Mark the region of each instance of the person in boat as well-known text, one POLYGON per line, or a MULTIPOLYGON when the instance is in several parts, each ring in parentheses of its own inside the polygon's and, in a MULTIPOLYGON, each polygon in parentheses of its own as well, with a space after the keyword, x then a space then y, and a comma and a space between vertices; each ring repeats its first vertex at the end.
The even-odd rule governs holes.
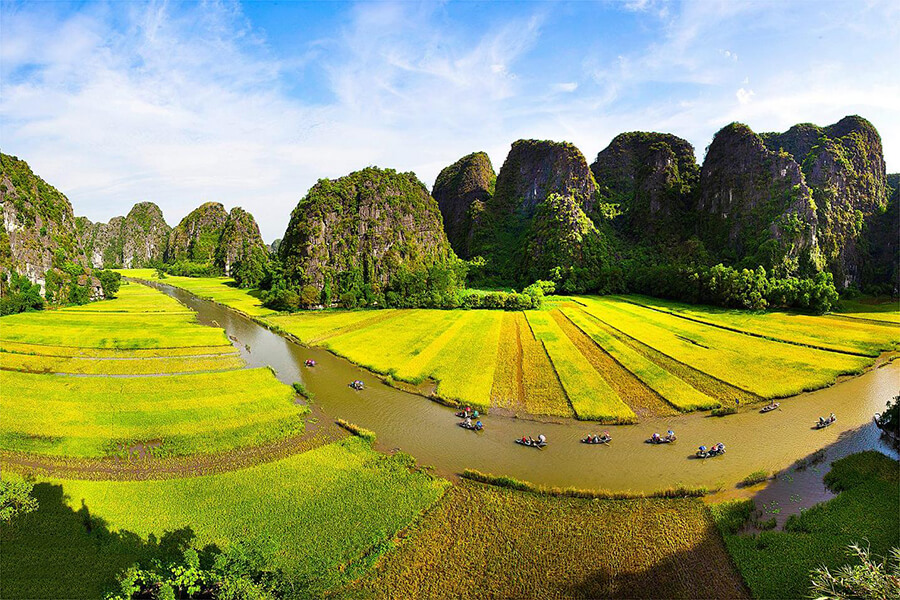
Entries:
POLYGON ((604 431, 601 435, 601 441, 604 441, 612 439, 608 431, 604 431))
POLYGON ((529 439, 524 436, 524 434, 521 440, 523 444, 527 444, 529 443, 529 439))
POLYGON ((471 407, 467 406, 464 408, 464 412, 467 416, 468 415, 472 412, 471 407))
POLYGON ((660 436, 658 433, 654 432, 651 437, 651 439, 653 442, 657 442, 660 440, 660 436))
POLYGON ((668 430, 667 433, 667 439, 672 440, 674 440, 676 436, 673 430, 668 430))
POLYGON ((834 422, 836 419, 836 417, 834 413, 832 412, 829 417, 829 422, 834 422))
POLYGON ((479 416, 479 412, 478 410, 474 410, 472 414, 473 418, 476 418, 476 420, 479 416))
POLYGON ((475 425, 476 429, 478 429, 479 430, 483 428, 483 425, 481 421, 479 420, 478 420, 475 425))
POLYGON ((818 421, 820 425, 824 425, 825 423, 825 418, 820 416, 818 421))
POLYGON ((544 435, 543 434, 539 434, 537 442, 540 444, 544 444, 546 443, 546 439, 544 435))
POLYGON ((472 421, 470 417, 466 417, 464 421, 465 426, 467 427, 471 427, 472 423, 472 421))

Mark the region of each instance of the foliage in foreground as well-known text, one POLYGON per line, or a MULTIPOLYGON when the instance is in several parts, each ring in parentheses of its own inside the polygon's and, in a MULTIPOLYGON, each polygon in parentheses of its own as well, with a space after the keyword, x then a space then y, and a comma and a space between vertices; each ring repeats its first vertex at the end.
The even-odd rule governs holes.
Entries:
POLYGON ((14 518, 36 511, 38 507, 38 501, 32 495, 34 485, 32 482, 24 480, 14 480, 2 479, 0 482, 0 522, 9 524, 14 518))
POLYGON ((782 531, 764 531, 751 535, 739 534, 745 522, 753 516, 753 507, 750 501, 736 501, 712 506, 712 511, 734 561, 755 598, 801 598, 809 593, 809 573, 816 568, 838 569, 846 563, 846 547, 863 539, 867 541, 873 553, 883 556, 900 544, 900 515, 897 510, 900 500, 900 474, 895 461, 875 451, 866 451, 837 460, 824 481, 838 496, 790 518, 782 531))
POLYGON ((847 564, 834 572, 825 567, 820 567, 813 572, 811 583, 812 592, 811 597, 817 600, 846 600, 860 598, 883 600, 900 597, 900 548, 892 548, 888 560, 878 562, 872 557, 869 549, 854 544, 849 547, 847 554, 858 559, 860 564, 847 564))

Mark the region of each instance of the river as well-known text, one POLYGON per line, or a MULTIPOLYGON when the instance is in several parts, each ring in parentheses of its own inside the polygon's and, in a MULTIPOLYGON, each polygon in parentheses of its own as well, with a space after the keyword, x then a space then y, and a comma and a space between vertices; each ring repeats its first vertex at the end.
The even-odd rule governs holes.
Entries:
POLYGON ((162 283, 157 288, 195 310, 201 323, 220 326, 234 339, 249 366, 271 366, 284 384, 300 381, 314 394, 317 411, 333 419, 341 418, 376 432, 379 450, 403 450, 441 475, 450 476, 468 468, 498 475, 506 475, 548 486, 606 489, 612 491, 648 492, 677 485, 731 488, 754 470, 778 471, 821 448, 829 447, 828 461, 853 452, 875 448, 897 459, 897 454, 879 435, 871 420, 900 389, 900 361, 884 363, 860 376, 846 379, 831 387, 781 400, 781 408, 761 415, 756 407, 723 418, 696 414, 645 420, 636 425, 604 426, 569 419, 527 420, 496 415, 484 416, 485 431, 477 433, 459 428, 453 410, 417 395, 389 387, 376 376, 323 349, 302 347, 228 308, 162 283), (710 445, 722 441, 728 450, 724 456, 703 460, 691 458, 699 445, 710 445), (519 436, 545 434, 549 445, 541 451, 512 443, 519 436), (677 432, 678 442, 664 446, 643 443, 653 432, 665 433, 669 428, 677 432), (614 440, 608 445, 588 445, 580 443, 582 436, 608 429, 614 440), (817 417, 835 412, 838 422, 823 430, 812 429, 817 417), (364 381, 365 389, 357 392, 347 386, 355 378, 364 381), (312 369, 303 365, 308 358, 318 363, 312 369))

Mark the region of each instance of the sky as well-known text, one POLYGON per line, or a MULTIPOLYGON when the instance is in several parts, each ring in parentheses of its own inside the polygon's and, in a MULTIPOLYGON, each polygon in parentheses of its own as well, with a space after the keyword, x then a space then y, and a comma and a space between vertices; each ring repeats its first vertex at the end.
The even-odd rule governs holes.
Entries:
POLYGON ((498 172, 513 140, 531 138, 573 142, 590 162, 618 133, 635 130, 669 132, 691 141, 700 162, 716 130, 737 120, 757 131, 782 131, 799 121, 828 125, 851 113, 867 117, 881 133, 889 173, 900 168, 900 1, 828 1, 705 0, 693 2, 650 0, 579 2, 424 2, 21 2, 0 1, 0 150, 28 161, 34 171, 69 197, 77 214, 101 222, 126 213, 136 201, 155 201, 171 226, 204 201, 244 207, 256 217, 266 242, 282 236, 292 209, 318 179, 338 177, 370 165, 414 172, 430 189, 439 171, 471 151, 486 150, 498 172))

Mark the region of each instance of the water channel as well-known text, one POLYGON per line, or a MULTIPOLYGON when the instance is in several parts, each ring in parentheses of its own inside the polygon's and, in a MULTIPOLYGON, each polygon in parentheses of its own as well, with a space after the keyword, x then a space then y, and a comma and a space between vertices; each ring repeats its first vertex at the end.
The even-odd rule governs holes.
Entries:
POLYGON ((850 453, 873 448, 897 458, 897 453, 881 438, 871 419, 900 389, 900 361, 886 361, 860 376, 846 379, 831 387, 782 400, 780 409, 761 415, 757 407, 745 409, 734 415, 719 418, 696 414, 645 420, 634 426, 603 426, 571 419, 530 420, 494 415, 484 416, 485 431, 476 433, 458 427, 453 409, 385 384, 378 377, 323 349, 302 347, 234 311, 168 285, 155 286, 195 310, 201 323, 220 326, 235 340, 249 366, 271 366, 283 383, 301 381, 314 394, 316 409, 331 419, 341 418, 376 432, 380 450, 400 449, 414 456, 420 464, 432 466, 439 475, 451 476, 467 468, 509 476, 549 486, 648 492, 680 484, 734 489, 734 485, 754 470, 778 471, 822 448, 829 448, 828 461, 850 453), (703 460, 692 458, 698 445, 710 445, 722 441, 728 450, 724 456, 703 460), (541 451, 513 443, 516 437, 544 434, 550 444, 541 451), (643 443, 654 432, 664 433, 670 428, 677 432, 678 442, 664 446, 643 443), (606 429, 614 439, 608 446, 580 444, 581 437, 606 429), (824 430, 812 428, 819 415, 837 414, 837 422, 824 430), (355 392, 347 383, 357 379, 364 381, 365 390, 355 392), (305 359, 315 359, 316 367, 305 367, 305 359))

